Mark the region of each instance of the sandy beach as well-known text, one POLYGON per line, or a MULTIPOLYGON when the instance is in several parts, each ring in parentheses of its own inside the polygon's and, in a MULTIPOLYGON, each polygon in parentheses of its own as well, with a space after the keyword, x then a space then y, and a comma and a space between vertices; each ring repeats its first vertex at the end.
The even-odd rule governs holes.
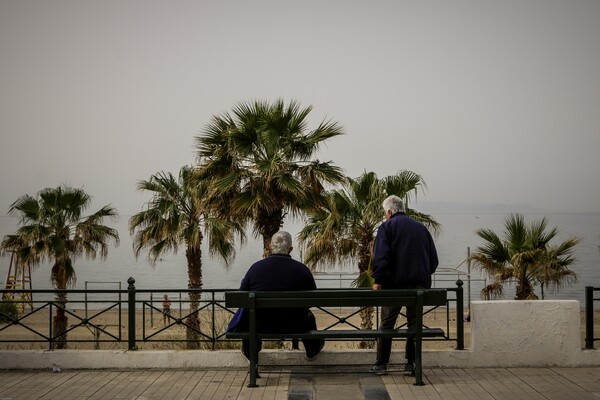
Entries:
MULTIPOLYGON (((68 336, 70 349, 127 349, 128 329, 127 310, 87 310, 79 309, 69 310, 69 328, 68 336), (85 320, 89 321, 87 325, 80 325, 85 320), (120 337, 122 342, 115 341, 120 337)), ((173 309, 171 319, 165 322, 161 313, 157 310, 147 309, 136 313, 136 343, 139 349, 185 349, 185 343, 176 341, 185 339, 186 326, 176 323, 178 318, 186 318, 187 310, 173 309)), ((19 322, 25 326, 15 325, 7 327, 5 323, 0 326, 0 348, 13 350, 48 349, 48 344, 45 338, 49 336, 51 321, 48 309, 44 309, 31 313, 28 308, 19 322), (34 340, 39 342, 16 342, 16 340, 34 340)), ((446 309, 438 309, 425 316, 425 325, 432 327, 439 327, 446 330, 446 309)), ((231 314, 222 310, 215 310, 214 330, 218 336, 224 333, 231 314)), ((211 311, 203 310, 200 314, 202 332, 211 337, 213 328, 211 311)), ((319 310, 313 310, 320 328, 328 327, 336 322, 334 317, 319 310)), ((360 342, 328 341, 325 348, 360 348, 360 342)), ((456 348, 456 340, 452 341, 428 341, 424 348, 456 348)), ((239 342, 217 342, 217 348, 238 348, 239 342)), ((451 315, 450 334, 452 338, 456 338, 454 315, 451 315)), ((465 321, 465 345, 469 344, 470 324, 465 321)), ((353 325, 360 326, 360 317, 356 315, 348 319, 353 325)), ((353 311, 336 309, 334 313, 346 316, 353 311)), ((201 348, 212 348, 212 342, 203 342, 201 348)), ((271 343, 264 346, 282 347, 280 343, 271 343)), ((346 325, 339 328, 350 328, 346 325)), ((290 346, 285 342, 282 346, 290 346)))
MULTIPOLYGON (((97 310, 69 309, 69 349, 127 349, 128 329, 127 310, 97 310), (89 321, 87 325, 79 325, 85 320, 89 321), (116 341, 120 337, 121 342, 116 341)), ((136 312, 136 344, 139 349, 151 350, 164 349, 185 349, 185 343, 177 341, 185 339, 185 326, 176 322, 178 318, 186 318, 187 310, 174 309, 170 320, 164 321, 160 312, 151 308, 136 312)), ((28 308, 20 317, 20 323, 26 326, 0 324, 0 349, 13 350, 47 349, 51 321, 48 309, 44 308, 31 313, 28 308), (28 340, 37 342, 15 342, 18 340, 28 340)), ((447 331, 446 320, 446 308, 435 310, 424 317, 425 325, 431 327, 439 327, 447 331)), ((216 310, 215 315, 214 330, 217 336, 223 334, 231 314, 222 310, 216 310)), ((456 340, 426 340, 423 349, 455 349, 456 340)), ((213 329, 212 316, 210 310, 202 310, 201 315, 201 331, 210 337, 213 329)), ((313 310, 320 328, 328 327, 335 323, 335 318, 319 310, 313 310)), ((325 347, 330 349, 343 348, 360 348, 361 342, 328 341, 325 347)), ((456 326, 454 310, 450 310, 450 326, 449 333, 451 338, 456 338, 456 326)), ((465 341, 465 349, 470 346, 470 322, 464 322, 465 341)), ((222 342, 217 343, 216 348, 239 348, 239 342, 222 342)), ((595 336, 598 337, 600 332, 600 309, 595 314, 595 336)), ((582 346, 584 346, 585 330, 585 316, 583 310, 581 314, 582 346)), ((291 347, 290 343, 268 343, 264 347, 291 347)), ((356 315, 348 319, 352 323, 360 327, 360 317, 356 315)), ((212 349, 212 343, 208 341, 201 344, 201 348, 212 349)), ((335 309, 334 313, 347 315, 352 311, 335 309)), ((403 341, 397 341, 394 345, 403 348, 403 341)))

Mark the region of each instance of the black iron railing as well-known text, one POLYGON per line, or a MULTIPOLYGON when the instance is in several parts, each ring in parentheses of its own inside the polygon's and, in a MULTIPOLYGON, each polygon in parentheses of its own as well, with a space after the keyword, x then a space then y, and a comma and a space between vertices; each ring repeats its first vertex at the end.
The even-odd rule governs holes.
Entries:
POLYGON ((587 349, 594 349, 594 341, 600 340, 600 338, 594 336, 594 301, 600 301, 600 298, 594 298, 594 292, 600 291, 600 288, 590 287, 592 286, 585 286, 585 325, 586 323, 585 332, 586 330, 585 347, 587 349))
MULTIPOLYGON (((192 344, 215 350, 234 340, 225 338, 225 331, 227 323, 235 311, 224 306, 224 293, 230 289, 195 290, 191 289, 136 289, 134 278, 129 278, 127 290, 116 289, 106 290, 32 290, 16 289, 4 291, 0 303, 0 342, 3 348, 23 348, 24 343, 45 343, 50 350, 67 343, 74 349, 77 343, 93 343, 95 349, 99 349, 101 343, 126 344, 128 350, 134 350, 143 344, 164 347, 164 343, 172 343, 174 347, 188 347, 192 344), (173 312, 169 315, 162 315, 162 301, 157 294, 170 294, 173 312), (66 332, 58 332, 52 321, 59 312, 68 318, 66 332), (190 310, 190 293, 197 293, 200 299, 195 310, 190 310), (57 294, 66 295, 68 300, 64 305, 56 300, 57 294)), ((441 340, 456 341, 456 349, 464 350, 464 298, 462 281, 458 280, 455 287, 447 289, 449 294, 445 313, 446 337, 441 340), (451 335, 453 319, 455 323, 455 334, 451 335)), ((339 314, 348 310, 327 310, 327 313, 338 318, 347 318, 339 314)), ((426 314, 433 312, 437 309, 427 309, 426 314)))

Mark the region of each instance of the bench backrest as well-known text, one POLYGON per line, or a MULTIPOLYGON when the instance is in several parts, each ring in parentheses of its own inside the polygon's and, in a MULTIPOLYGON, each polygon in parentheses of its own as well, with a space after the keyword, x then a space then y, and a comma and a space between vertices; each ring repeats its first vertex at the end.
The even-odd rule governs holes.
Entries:
POLYGON ((273 308, 314 307, 389 306, 393 305, 410 306, 416 305, 429 306, 436 306, 445 305, 447 301, 447 289, 400 289, 375 291, 370 289, 319 289, 308 291, 261 291, 257 292, 245 291, 231 291, 225 293, 225 307, 236 308, 242 307, 249 308, 273 308))

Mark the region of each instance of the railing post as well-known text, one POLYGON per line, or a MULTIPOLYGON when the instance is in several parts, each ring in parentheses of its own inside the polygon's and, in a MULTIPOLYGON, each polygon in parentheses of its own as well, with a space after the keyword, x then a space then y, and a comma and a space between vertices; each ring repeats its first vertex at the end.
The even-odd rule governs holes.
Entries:
POLYGON ((463 301, 464 303, 463 292, 463 282, 459 278, 456 282, 457 287, 456 294, 456 307, 457 341, 457 350, 464 350, 464 308, 463 301))
POLYGON ((54 302, 50 302, 49 309, 49 337, 48 350, 52 350, 53 348, 53 341, 52 339, 54 334, 53 329, 53 308, 54 302))
POLYGON ((129 283, 128 290, 128 350, 137 350, 136 341, 136 290, 134 285, 135 281, 134 277, 130 277, 127 282, 129 283))
POLYGON ((585 286, 585 310, 586 332, 586 337, 585 342, 586 344, 585 349, 594 349, 594 323, 593 298, 594 288, 590 286, 585 286))

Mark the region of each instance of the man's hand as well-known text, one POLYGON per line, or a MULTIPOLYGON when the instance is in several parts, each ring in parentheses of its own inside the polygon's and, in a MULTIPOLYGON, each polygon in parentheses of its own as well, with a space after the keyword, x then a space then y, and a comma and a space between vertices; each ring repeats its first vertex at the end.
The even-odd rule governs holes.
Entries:
POLYGON ((375 290, 381 290, 381 284, 373 284, 372 289, 375 290))

